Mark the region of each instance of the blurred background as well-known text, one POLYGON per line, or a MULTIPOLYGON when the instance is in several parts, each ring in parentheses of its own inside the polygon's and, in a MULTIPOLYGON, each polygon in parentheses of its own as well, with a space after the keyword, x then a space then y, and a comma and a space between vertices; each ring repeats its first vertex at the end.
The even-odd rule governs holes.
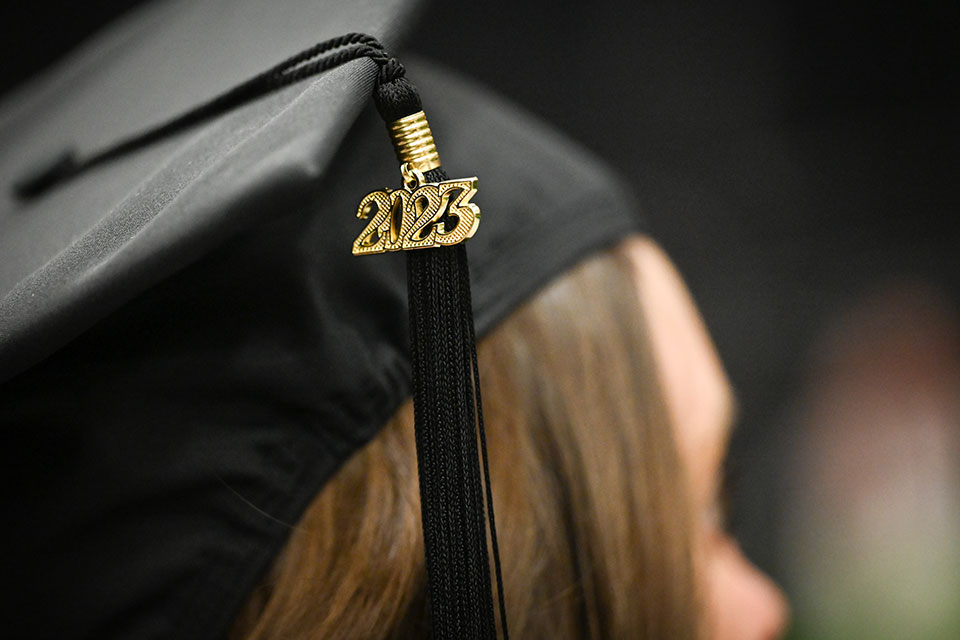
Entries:
MULTIPOLYGON (((688 0, 587 3, 495 0, 482 3, 436 3, 421 15, 407 48, 462 71, 558 126, 617 169, 635 189, 652 229, 685 274, 735 384, 742 409, 730 456, 732 526, 749 557, 783 584, 794 605, 793 638, 960 639, 960 160, 960 2, 871 3, 806 1, 720 3, 688 0)), ((89 0, 81 4, 62 1, 35 3, 28 14, 14 2, 0 8, 0 91, 9 92, 139 0, 89 0)))

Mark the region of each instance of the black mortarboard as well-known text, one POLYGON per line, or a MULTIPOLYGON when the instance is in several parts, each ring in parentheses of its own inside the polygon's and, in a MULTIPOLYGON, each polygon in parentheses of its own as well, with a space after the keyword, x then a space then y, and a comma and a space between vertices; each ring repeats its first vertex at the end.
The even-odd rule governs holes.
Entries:
MULTIPOLYGON (((362 195, 397 178, 397 165, 381 121, 369 106, 384 65, 361 57, 110 159, 26 199, 14 195, 14 184, 70 143, 84 154, 188 110, 318 41, 352 32, 370 34, 390 49, 410 16, 409 3, 284 3, 181 1, 150 5, 87 45, 69 61, 10 99, 0 111, 0 415, 8 442, 4 464, 9 538, 4 574, 14 587, 3 616, 6 637, 219 638, 309 502, 345 459, 375 435, 413 389, 405 254, 429 255, 435 248, 356 258, 349 249, 364 225, 354 215, 362 195)), ((588 155, 514 108, 426 62, 406 62, 422 94, 444 163, 461 175, 479 175, 483 223, 469 244, 475 329, 481 336, 540 286, 588 253, 621 237, 637 226, 630 199, 588 155)))

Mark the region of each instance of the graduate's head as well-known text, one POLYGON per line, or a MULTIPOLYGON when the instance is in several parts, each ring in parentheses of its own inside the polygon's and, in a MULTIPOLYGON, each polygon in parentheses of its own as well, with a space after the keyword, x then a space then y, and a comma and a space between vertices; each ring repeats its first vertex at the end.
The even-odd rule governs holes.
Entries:
POLYGON ((726 528, 727 524, 724 463, 736 412, 736 400, 715 348, 699 313, 680 276, 664 253, 652 241, 634 240, 628 246, 642 307, 645 311, 649 336, 657 364, 658 375, 684 473, 692 512, 693 550, 697 572, 697 584, 702 596, 703 627, 706 637, 722 640, 759 640, 778 637, 784 632, 788 615, 787 603, 779 589, 769 578, 750 563, 726 528))
MULTIPOLYGON (((651 240, 636 235, 613 248, 594 254, 557 278, 512 313, 481 342, 479 352, 506 597, 512 633, 521 638, 774 638, 783 630, 786 606, 777 588, 746 561, 724 529, 721 512, 722 467, 734 406, 729 384, 694 305, 668 259, 651 240)), ((405 404, 381 433, 344 465, 313 501, 269 575, 253 595, 233 630, 235 638, 310 637, 377 638, 422 637, 429 626, 411 405, 405 404)))

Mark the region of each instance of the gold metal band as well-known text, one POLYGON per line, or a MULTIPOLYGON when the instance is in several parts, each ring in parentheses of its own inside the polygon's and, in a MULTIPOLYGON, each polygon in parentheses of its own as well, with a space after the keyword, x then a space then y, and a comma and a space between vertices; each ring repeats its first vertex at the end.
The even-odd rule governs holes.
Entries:
POLYGON ((424 172, 440 167, 441 165, 435 142, 424 112, 420 111, 388 124, 388 130, 395 149, 396 155, 400 163, 409 163, 412 168, 424 172))

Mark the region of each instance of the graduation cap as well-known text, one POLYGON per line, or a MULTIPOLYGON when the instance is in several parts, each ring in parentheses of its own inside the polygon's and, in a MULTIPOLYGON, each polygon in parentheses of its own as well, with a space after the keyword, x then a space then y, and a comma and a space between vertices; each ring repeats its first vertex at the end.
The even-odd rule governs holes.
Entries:
POLYGON ((68 61, 9 100, 0 112, 0 420, 9 439, 3 472, 15 495, 8 505, 9 537, 5 574, 17 585, 4 616, 13 636, 219 638, 278 552, 307 504, 347 458, 374 437, 405 399, 414 394, 432 634, 437 637, 492 637, 507 630, 501 590, 491 587, 487 535, 494 532, 474 341, 552 277, 637 227, 628 197, 585 153, 510 106, 426 61, 410 61, 428 116, 400 64, 390 55, 411 15, 410 3, 288 3, 281 8, 251 2, 182 2, 149 5, 86 45, 68 61))

